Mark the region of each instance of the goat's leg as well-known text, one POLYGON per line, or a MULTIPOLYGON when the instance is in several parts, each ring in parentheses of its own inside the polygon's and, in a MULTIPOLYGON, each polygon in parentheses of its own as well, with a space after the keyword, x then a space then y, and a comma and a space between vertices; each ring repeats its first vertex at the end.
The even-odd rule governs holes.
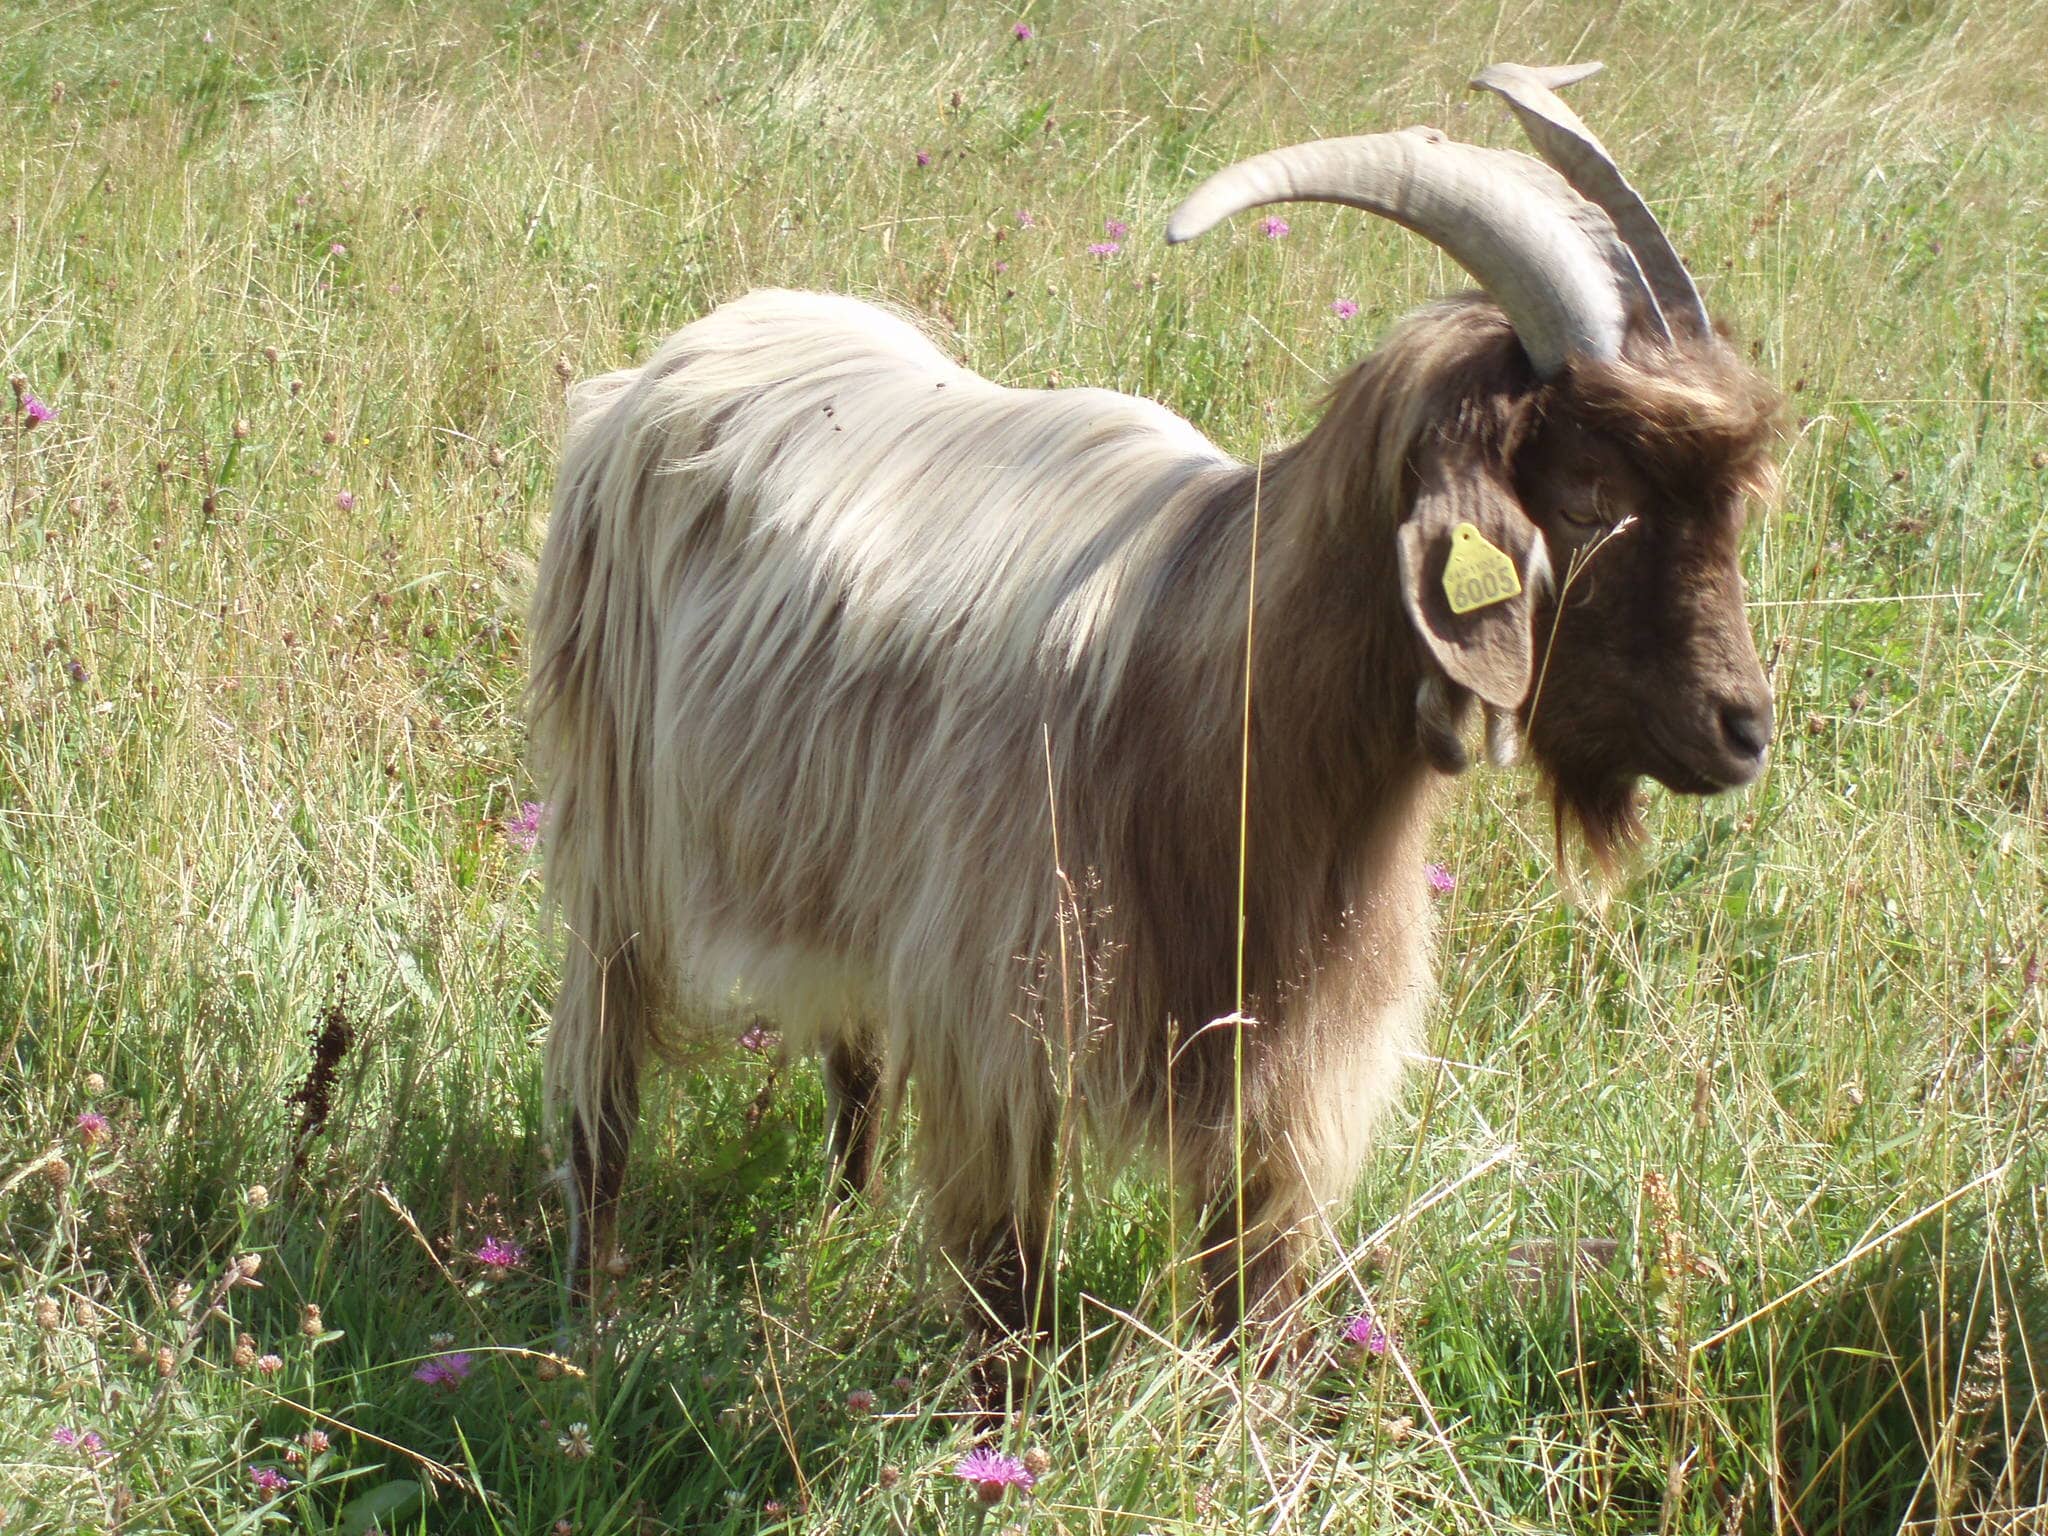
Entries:
POLYGON ((640 1107, 640 1070, 654 1026, 645 991, 629 959, 617 951, 606 961, 577 946, 567 960, 548 1045, 548 1071, 551 1093, 568 1101, 570 1122, 569 1184, 571 1241, 568 1268, 572 1289, 580 1300, 592 1301, 615 1264, 617 1219, 626 1165, 640 1107))
POLYGON ((1240 1199, 1235 1186, 1228 1184, 1210 1200, 1211 1215, 1203 1236, 1202 1273, 1211 1326, 1219 1341, 1247 1344, 1255 1350, 1261 1371, 1273 1368, 1290 1350, 1284 1324, 1301 1291, 1301 1273, 1312 1201, 1290 1181, 1247 1169, 1240 1199))
POLYGON ((587 1125, 581 1115, 576 1116, 572 1136, 572 1175, 583 1251, 571 1253, 571 1271, 581 1299, 594 1300, 604 1276, 611 1273, 617 1262, 617 1221, 622 1187, 639 1106, 636 1069, 628 1069, 630 1082, 613 1084, 595 1125, 587 1125))
POLYGON ((1051 1225, 1052 1119, 1026 1094, 1017 1095, 998 1124, 980 1124, 962 1110, 964 1097, 931 1093, 919 1123, 920 1151, 933 1188, 932 1219, 943 1249, 959 1268, 968 1286, 966 1332, 977 1354, 970 1390, 987 1426, 999 1417, 1011 1393, 1013 1369, 1047 1328, 1052 1298, 1047 1260, 1051 1225))
POLYGON ((834 1169, 833 1198, 842 1203, 868 1191, 879 1132, 880 1065, 864 1038, 855 1037, 835 1042, 825 1055, 824 1075, 831 1120, 828 1154, 834 1169))

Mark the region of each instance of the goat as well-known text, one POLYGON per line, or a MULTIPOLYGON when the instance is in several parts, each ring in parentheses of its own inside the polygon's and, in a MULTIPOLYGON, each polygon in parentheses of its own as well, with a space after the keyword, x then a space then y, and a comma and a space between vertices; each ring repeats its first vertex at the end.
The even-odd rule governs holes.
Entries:
POLYGON ((1255 466, 1234 461, 1161 405, 1103 390, 1005 389, 958 367, 907 320, 844 297, 757 290, 672 336, 648 362, 576 388, 532 615, 532 727, 551 810, 545 879, 571 933, 548 1049, 550 1101, 573 1107, 572 1186, 588 1263, 608 1260, 643 1066, 678 1012, 752 1008, 824 1062, 841 1189, 865 1184, 881 1119, 915 1081, 917 1145, 939 1243, 981 1293, 984 1332, 1024 1331, 1038 1315, 1059 1127, 1083 1122, 1111 1156, 1163 1152, 1180 1192, 1206 1213, 1203 1284, 1220 1332, 1287 1310, 1310 1224, 1351 1188, 1435 985, 1425 847, 1441 784, 1468 764, 1460 730, 1476 698, 1496 746, 1520 736, 1552 791, 1561 852, 1568 825, 1605 866, 1639 841, 1638 779, 1703 794, 1753 781, 1771 740, 1771 694, 1744 617, 1739 548, 1747 497, 1769 493, 1778 396, 1711 325, 1686 269, 1597 140, 1553 92, 1597 69, 1492 68, 1473 83, 1505 96, 1545 161, 1416 129, 1279 149, 1213 175, 1172 215, 1173 244, 1251 206, 1298 198, 1372 210, 1438 243, 1482 285, 1412 313, 1333 389, 1317 426, 1255 466), (1089 991, 1079 1022, 1050 999, 1066 980, 1089 991))

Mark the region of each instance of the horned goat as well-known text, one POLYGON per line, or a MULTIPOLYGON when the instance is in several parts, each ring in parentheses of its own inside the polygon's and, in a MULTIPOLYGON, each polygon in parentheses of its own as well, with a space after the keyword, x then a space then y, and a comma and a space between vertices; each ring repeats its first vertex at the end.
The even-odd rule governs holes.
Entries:
POLYGON ((1175 244, 1246 208, 1295 198, 1343 203, 1392 219, 1442 247, 1483 287, 1409 315, 1333 389, 1319 425, 1254 466, 1234 461, 1161 405, 1105 391, 1002 388, 958 367, 908 321, 845 297, 757 290, 680 330, 646 363, 578 387, 532 615, 532 725, 551 809, 545 878, 571 933, 547 1055, 551 1093, 573 1107, 573 1182, 590 1264, 607 1260, 643 1072, 665 1023, 742 1006, 780 1023, 792 1048, 823 1054, 841 1178, 865 1182, 882 1113, 914 1082, 916 1139, 938 1239, 981 1291, 983 1324, 1021 1330, 1039 1306, 1057 1139, 1083 1123, 1113 1157, 1149 1149, 1208 1221, 1203 1266, 1217 1326, 1276 1315, 1297 1292, 1302 1235, 1352 1184, 1418 1035, 1435 968, 1424 855, 1441 784, 1468 761, 1460 730, 1476 698, 1496 739, 1520 736, 1550 786, 1557 813, 1604 863, 1638 838, 1637 779, 1704 794, 1754 780, 1771 737, 1771 695, 1745 620, 1739 551, 1747 498, 1769 487, 1778 397, 1718 333, 1660 227, 1593 135, 1553 92, 1598 68, 1486 70, 1544 160, 1416 128, 1259 154, 1208 179, 1172 215, 1175 244))

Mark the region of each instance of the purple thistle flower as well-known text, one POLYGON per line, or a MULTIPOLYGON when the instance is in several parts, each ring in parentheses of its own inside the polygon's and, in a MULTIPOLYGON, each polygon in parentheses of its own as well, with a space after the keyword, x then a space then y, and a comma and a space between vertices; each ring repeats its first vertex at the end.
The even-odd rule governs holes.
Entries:
POLYGON ((88 1110, 77 1115, 75 1127, 80 1139, 89 1147, 95 1145, 108 1135, 110 1128, 110 1123, 105 1115, 95 1111, 88 1110))
POLYGON ((523 802, 519 815, 506 821, 503 827, 507 840, 523 852, 532 853, 537 845, 548 815, 549 808, 544 802, 523 802))
POLYGON ((756 1019, 738 1038, 738 1043, 743 1049, 757 1054, 765 1052, 776 1043, 777 1036, 760 1021, 756 1019))
POLYGON ((25 394, 22 398, 22 407, 28 426, 32 428, 37 425, 54 419, 56 412, 32 394, 25 394))
POLYGON ((488 1236, 475 1252, 474 1257, 480 1263, 497 1271, 509 1271, 523 1263, 526 1251, 520 1243, 488 1236))
POLYGON ((456 1388, 472 1371, 472 1356, 466 1352, 453 1352, 438 1355, 422 1363, 411 1373, 415 1379, 425 1384, 456 1388))
POLYGON ((1276 239, 1286 237, 1291 231, 1288 223, 1277 216, 1269 215, 1261 220, 1259 226, 1261 232, 1267 239, 1276 239))
POLYGON ((1432 892, 1439 896, 1447 894, 1455 888, 1456 878, 1446 865, 1438 863, 1428 863, 1425 869, 1426 876, 1432 892))
POLYGON ((250 1477, 257 1489, 266 1495, 279 1493, 289 1486, 288 1480, 284 1474, 272 1467, 257 1467, 251 1469, 250 1477))
POLYGON ((920 149, 915 152, 915 163, 920 167, 928 167, 932 162, 932 156, 928 151, 920 149))
POLYGON ((1087 249, 1087 253, 1091 256, 1104 259, 1116 257, 1120 252, 1121 246, 1117 241, 1102 241, 1090 244, 1087 249))
POLYGON ((1332 313, 1342 320, 1348 320, 1356 316, 1359 311, 1359 305, 1354 301, 1347 298, 1339 298, 1332 301, 1330 308, 1332 313))
POLYGON ((971 1487, 982 1502, 992 1504, 1000 1501, 1010 1487, 1028 1492, 1037 1481, 1021 1460, 986 1448, 977 1448, 966 1455, 957 1465, 954 1474, 971 1487))
POLYGON ((1012 37, 1018 41, 1030 41, 1034 36, 1034 30, 1028 22, 1019 21, 1012 27, 1012 37))
POLYGON ((1128 235, 1129 229, 1127 222, 1117 218, 1111 218, 1105 221, 1105 232, 1113 238, 1119 240, 1128 235))
POLYGON ((1390 1336, 1371 1311, 1367 1309, 1351 1319, 1343 1331, 1342 1338, 1361 1352, 1376 1355, 1385 1355, 1391 1344, 1390 1336))
POLYGON ((63 1448, 75 1448, 80 1442, 80 1432, 69 1426, 61 1426, 52 1431, 52 1442, 63 1448))

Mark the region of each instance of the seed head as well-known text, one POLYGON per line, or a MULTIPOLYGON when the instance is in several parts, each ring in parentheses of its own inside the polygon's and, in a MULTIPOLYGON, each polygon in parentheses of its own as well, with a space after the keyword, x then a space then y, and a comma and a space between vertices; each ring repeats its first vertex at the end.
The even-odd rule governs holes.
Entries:
POLYGON ((245 1204, 252 1210, 263 1210, 270 1204, 270 1194, 266 1186, 261 1184, 252 1184, 244 1193, 245 1204))
POLYGON ((502 468, 507 461, 507 457, 502 447, 494 445, 487 450, 486 459, 491 468, 502 468))
POLYGON ((279 350, 273 345, 266 345, 261 350, 261 357, 265 363, 274 365, 279 361, 280 355, 279 350))
POLYGON ((95 1096, 102 1094, 106 1091, 106 1080, 99 1072, 92 1072, 87 1074, 84 1080, 84 1086, 87 1092, 95 1096))
POLYGON ((70 1180, 71 1170, 68 1161, 60 1156, 52 1156, 43 1164, 42 1175, 53 1188, 61 1190, 67 1186, 70 1180))
POLYGON ((308 1303, 303 1306, 300 1331, 306 1338, 317 1338, 324 1334, 325 1328, 321 1308, 318 1304, 308 1303))
POLYGON ((262 1267, 262 1255, 251 1252, 240 1255, 235 1261, 235 1268, 240 1279, 245 1282, 254 1281, 262 1267))
POLYGON ((892 1489, 898 1485, 902 1476, 900 1468, 893 1464, 885 1464, 880 1470, 878 1477, 879 1486, 885 1489, 892 1489))
POLYGON ((168 1347, 160 1347, 155 1353, 155 1366, 159 1377, 168 1378, 175 1374, 177 1362, 174 1352, 168 1347))
POLYGON ((248 1369, 255 1361, 257 1356, 255 1341, 251 1335, 244 1333, 239 1335, 231 1355, 231 1362, 235 1369, 248 1369))
POLYGON ((1039 1446, 1033 1446, 1025 1451, 1021 1459, 1026 1470, 1035 1479, 1044 1477, 1051 1468, 1051 1459, 1049 1453, 1039 1446))
POLYGON ((63 1312, 61 1305, 55 1298, 45 1296, 36 1302, 34 1310, 35 1321, 44 1331, 54 1332, 62 1326, 63 1312))

